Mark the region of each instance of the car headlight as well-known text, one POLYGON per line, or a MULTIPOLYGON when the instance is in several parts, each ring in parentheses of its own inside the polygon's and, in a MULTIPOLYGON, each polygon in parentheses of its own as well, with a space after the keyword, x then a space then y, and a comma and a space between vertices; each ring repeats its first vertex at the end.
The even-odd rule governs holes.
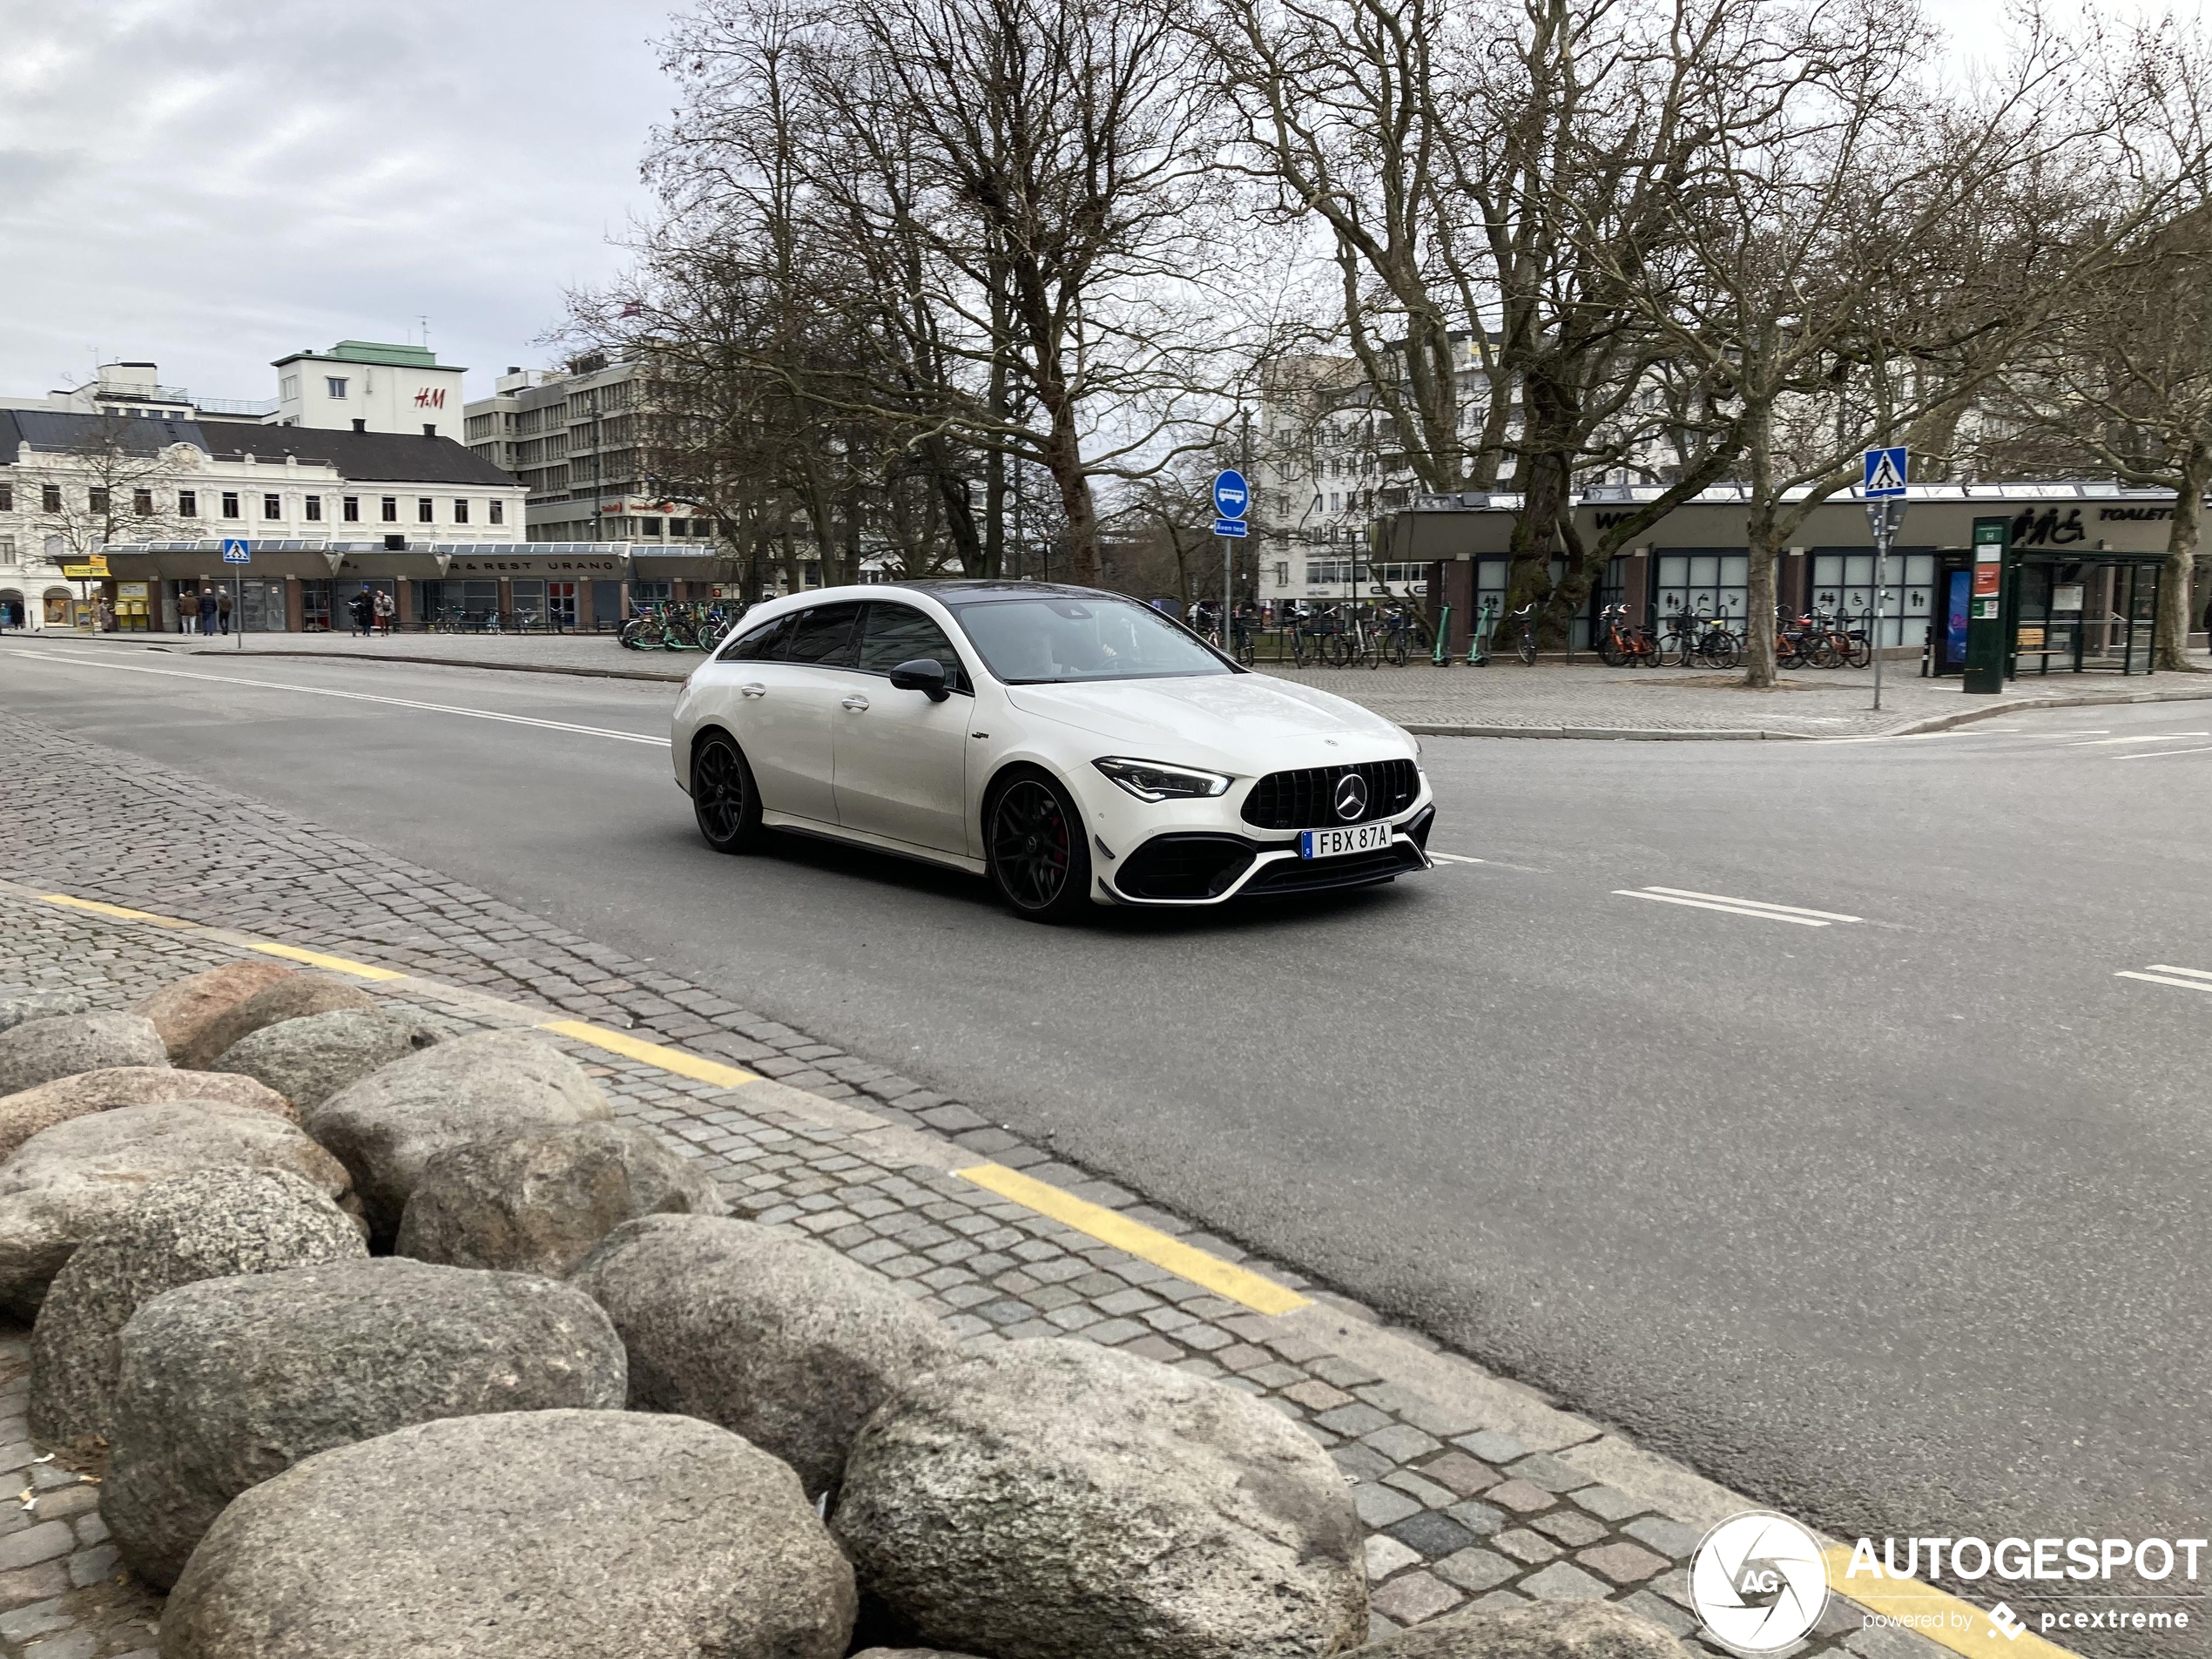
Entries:
POLYGON ((1151 803, 1170 799, 1217 797, 1226 792, 1233 779, 1217 772, 1129 758, 1109 757, 1094 759, 1093 766, 1132 795, 1151 803))

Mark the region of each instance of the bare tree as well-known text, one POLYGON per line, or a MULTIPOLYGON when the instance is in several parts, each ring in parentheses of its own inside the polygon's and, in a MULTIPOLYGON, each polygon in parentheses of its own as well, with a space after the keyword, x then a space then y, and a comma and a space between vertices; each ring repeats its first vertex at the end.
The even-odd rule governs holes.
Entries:
MULTIPOLYGON (((1955 98, 1914 65, 1934 59, 1926 23, 1891 0, 1770 7, 1737 19, 1743 36, 1718 73, 1698 65, 1689 78, 1683 115, 1703 133, 1709 158, 1679 206, 1670 282, 1653 293, 1648 320, 1706 384, 1736 427, 1737 473, 1749 491, 1746 685, 1775 683, 1775 560, 1813 511, 1858 478, 1860 449, 1944 428, 2074 290, 2108 263, 2116 245, 2114 215, 2092 213, 2084 169, 2116 160, 2102 140, 2123 118, 2074 75, 2051 37, 2032 29, 2003 79, 1955 98)), ((2156 192, 2141 180, 2116 217, 2121 228, 2156 192)))
POLYGON ((110 414, 100 416, 84 435, 65 448, 34 452, 32 467, 24 469, 21 487, 39 492, 29 524, 43 550, 71 563, 84 564, 111 543, 164 538, 176 533, 175 481, 179 471, 148 423, 110 414))

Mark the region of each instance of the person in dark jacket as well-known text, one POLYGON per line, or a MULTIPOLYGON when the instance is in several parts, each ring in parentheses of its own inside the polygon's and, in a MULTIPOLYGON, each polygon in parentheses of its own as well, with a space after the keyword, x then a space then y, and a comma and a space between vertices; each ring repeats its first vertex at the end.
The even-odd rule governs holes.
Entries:
POLYGON ((198 613, 200 634, 211 637, 217 632, 218 600, 215 592, 211 589, 203 586, 198 597, 198 613))
POLYGON ((348 610, 354 624, 354 631, 366 637, 372 634, 374 618, 374 597, 368 590, 364 589, 348 602, 348 610))

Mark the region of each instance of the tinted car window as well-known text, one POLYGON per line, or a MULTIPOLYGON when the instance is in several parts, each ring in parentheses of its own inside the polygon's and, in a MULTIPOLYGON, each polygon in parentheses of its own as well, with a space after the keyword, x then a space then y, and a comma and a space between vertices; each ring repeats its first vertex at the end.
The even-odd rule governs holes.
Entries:
POLYGON ((1195 637, 1147 606, 1111 597, 980 601, 954 610, 961 627, 998 679, 1011 684, 1217 675, 1238 671, 1195 637))
POLYGON ((789 633, 793 617, 787 614, 737 635, 721 650, 718 661, 765 661, 776 660, 789 633))
POLYGON ((853 664, 855 624, 863 607, 857 603, 819 606, 800 614, 780 658, 788 663, 847 668, 853 664))
POLYGON ((945 668, 948 687, 960 689, 963 685, 959 658, 943 631, 925 614, 909 606, 871 602, 863 631, 857 666, 862 671, 886 675, 896 665, 920 658, 935 659, 945 668))

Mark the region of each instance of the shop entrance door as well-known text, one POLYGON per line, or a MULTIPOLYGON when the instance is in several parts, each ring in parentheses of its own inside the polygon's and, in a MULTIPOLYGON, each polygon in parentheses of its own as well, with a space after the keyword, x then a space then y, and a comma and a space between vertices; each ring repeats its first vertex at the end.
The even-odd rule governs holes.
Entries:
POLYGON ((560 632, 574 632, 577 623, 577 589, 575 582, 556 582, 548 583, 546 590, 547 624, 550 630, 560 632))

